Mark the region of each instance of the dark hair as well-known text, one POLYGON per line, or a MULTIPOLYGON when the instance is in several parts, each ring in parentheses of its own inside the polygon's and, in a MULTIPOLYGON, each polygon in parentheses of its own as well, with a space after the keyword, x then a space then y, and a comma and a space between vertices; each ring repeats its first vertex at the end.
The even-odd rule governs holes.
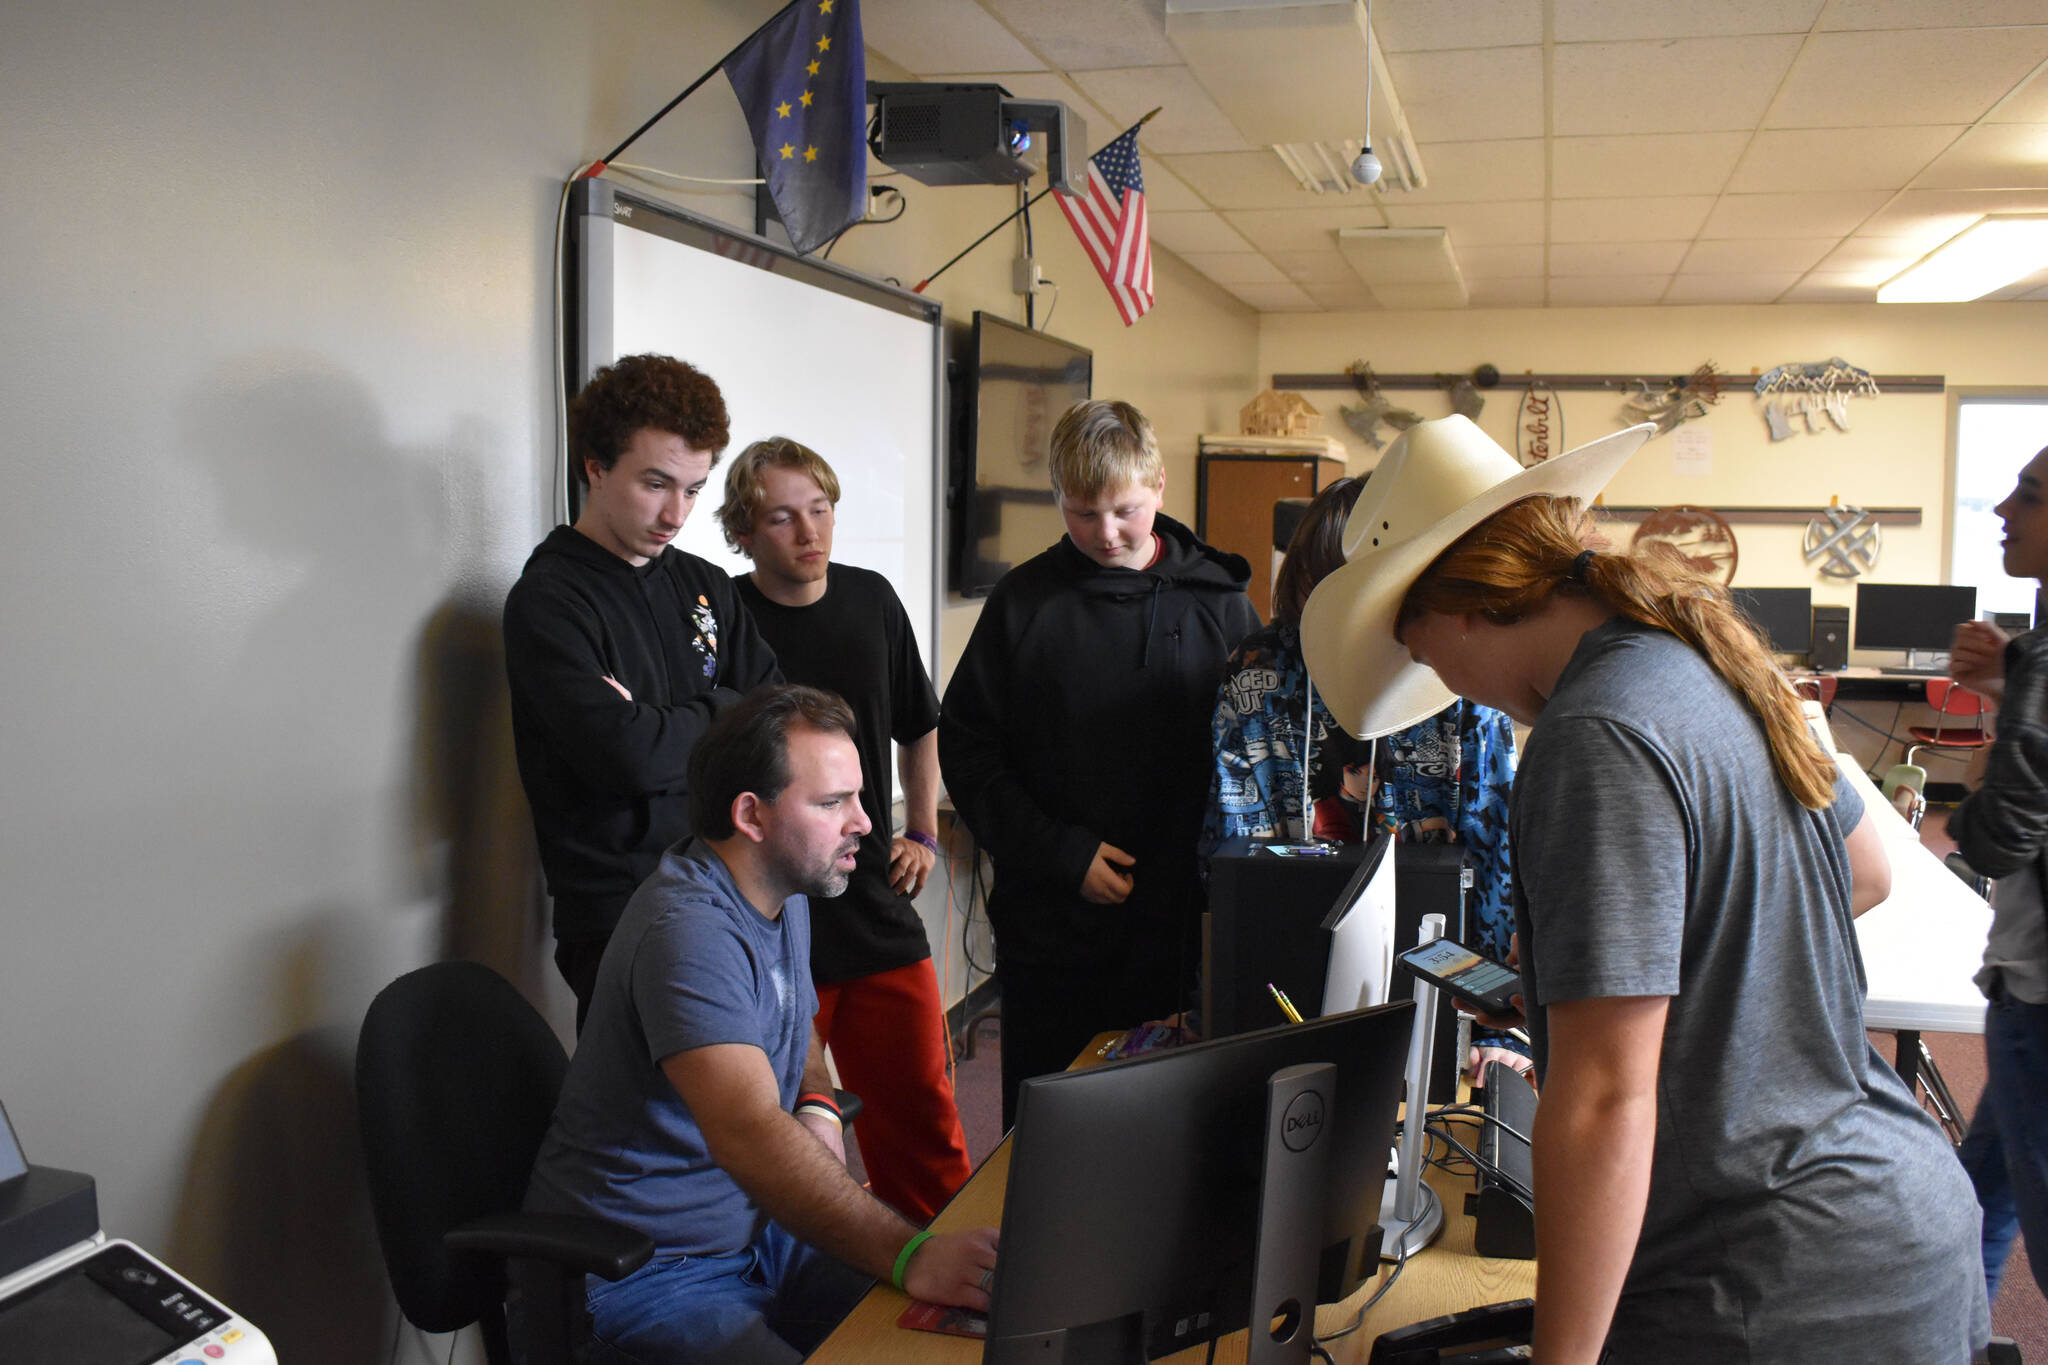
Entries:
POLYGON ((1600 546, 1593 521, 1578 499, 1554 496, 1524 498, 1482 521, 1431 562, 1405 596, 1397 620, 1396 635, 1421 614, 1478 615, 1498 625, 1511 625, 1540 609, 1554 595, 1592 598, 1637 623, 1673 634, 1697 651, 1761 721, 1777 778, 1803 806, 1819 811, 1832 803, 1836 767, 1808 730, 1793 688, 1775 665, 1765 643, 1719 583, 1693 574, 1677 556, 1658 552, 1614 553, 1600 546))
POLYGON ((830 691, 789 684, 763 684, 720 712, 692 750, 687 773, 689 816, 695 835, 718 841, 735 835, 731 808, 741 794, 751 792, 764 801, 773 802, 789 784, 788 733, 796 725, 857 739, 855 719, 846 702, 830 691))
POLYGON ((1365 484, 1367 475, 1339 480, 1321 491, 1310 503, 1288 543, 1272 592, 1272 615, 1275 623, 1298 622, 1311 592, 1322 579, 1346 562, 1342 543, 1344 525, 1365 484))
POLYGON ((625 357, 599 370, 570 403, 568 413, 570 461, 577 480, 587 482, 586 462, 592 462, 609 471, 637 432, 648 428, 677 435, 692 449, 711 453, 714 462, 730 441, 729 415, 716 383, 693 366, 668 356, 645 354, 625 357))

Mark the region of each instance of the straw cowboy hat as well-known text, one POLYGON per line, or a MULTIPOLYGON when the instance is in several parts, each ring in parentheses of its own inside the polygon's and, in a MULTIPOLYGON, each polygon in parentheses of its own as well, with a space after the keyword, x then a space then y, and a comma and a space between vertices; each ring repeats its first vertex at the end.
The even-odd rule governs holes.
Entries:
POLYGON ((1431 670, 1413 663, 1393 633, 1400 604, 1423 570, 1462 535, 1496 512, 1533 495, 1560 495, 1589 501, 1656 430, 1652 424, 1635 425, 1526 469, 1468 418, 1455 416, 1417 423, 1396 440, 1373 472, 1346 524, 1343 541, 1347 562, 1320 582, 1307 601, 1301 624, 1303 650, 1312 680, 1338 722, 1358 739, 1374 738, 1412 725, 1446 708, 1454 699, 1431 670))

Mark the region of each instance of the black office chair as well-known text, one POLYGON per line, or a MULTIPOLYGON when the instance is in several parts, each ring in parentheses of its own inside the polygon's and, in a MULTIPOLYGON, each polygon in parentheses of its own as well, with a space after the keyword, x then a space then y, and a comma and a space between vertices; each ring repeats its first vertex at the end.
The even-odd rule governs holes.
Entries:
POLYGON ((595 1217, 521 1212, 528 1178, 567 1071, 565 1051, 539 1014, 499 975, 478 963, 448 960, 417 969, 389 984, 370 1005, 360 1033, 356 1065, 359 1116, 375 1219, 393 1290, 404 1316, 425 1332, 452 1332, 479 1322, 490 1365, 512 1365, 507 1322, 508 1276, 518 1287, 521 1359, 536 1365, 571 1362, 587 1329, 583 1285, 586 1272, 616 1281, 646 1263, 654 1247, 644 1234, 595 1217))

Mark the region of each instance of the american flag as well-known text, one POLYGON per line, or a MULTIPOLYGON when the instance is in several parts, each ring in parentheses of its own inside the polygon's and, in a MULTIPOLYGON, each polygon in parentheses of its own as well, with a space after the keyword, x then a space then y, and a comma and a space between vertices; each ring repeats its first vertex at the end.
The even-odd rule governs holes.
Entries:
POLYGON ((1137 128, 1133 126, 1090 159, 1086 190, 1081 195, 1056 194, 1057 201, 1103 281, 1127 327, 1146 313, 1153 304, 1152 271, 1142 174, 1136 140, 1137 128))

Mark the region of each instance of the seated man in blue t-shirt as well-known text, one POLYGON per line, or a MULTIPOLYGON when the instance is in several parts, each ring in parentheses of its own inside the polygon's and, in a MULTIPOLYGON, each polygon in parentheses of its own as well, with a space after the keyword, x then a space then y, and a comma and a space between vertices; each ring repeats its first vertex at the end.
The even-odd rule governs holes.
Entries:
POLYGON ((695 747, 688 776, 694 842, 670 848, 630 901, 603 957, 590 1012, 528 1190, 529 1209, 594 1213, 644 1231, 658 1247, 649 1264, 615 1285, 591 1277, 586 1297, 601 1358, 643 1362, 798 1361, 877 1278, 890 1278, 917 1299, 984 1310, 996 1252, 993 1228, 928 1237, 871 1196, 851 1179, 813 1019, 818 1003, 809 975, 809 896, 832 897, 845 889, 860 836, 867 832, 853 714, 838 697, 812 688, 764 686, 721 714, 695 747))

